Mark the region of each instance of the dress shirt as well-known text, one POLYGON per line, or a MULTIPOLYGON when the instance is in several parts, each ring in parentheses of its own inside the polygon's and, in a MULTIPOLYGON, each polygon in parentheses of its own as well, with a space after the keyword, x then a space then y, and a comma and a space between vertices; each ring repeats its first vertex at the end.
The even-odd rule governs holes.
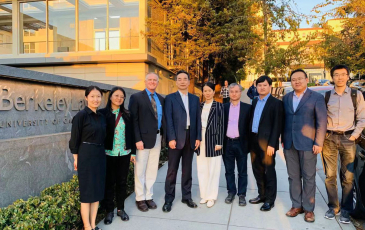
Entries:
POLYGON ((258 100, 255 108, 253 121, 252 128, 252 132, 254 133, 258 133, 259 124, 262 113, 268 98, 271 94, 270 93, 262 99, 261 100, 259 96, 258 99, 258 100))
MULTIPOLYGON (((156 103, 158 118, 158 129, 162 128, 161 127, 162 121, 163 112, 162 111, 162 106, 160 102, 156 93, 155 91, 154 96, 154 98, 156 103)), ((151 94, 152 94, 147 88, 146 91, 149 97, 149 98, 151 102, 151 94)))
POLYGON ((230 138, 235 138, 239 137, 239 131, 238 127, 240 110, 240 101, 237 105, 233 105, 233 103, 230 103, 229 115, 228 122, 227 132, 226 136, 230 138))
POLYGON ((294 112, 295 112, 301 100, 306 92, 308 88, 306 88, 304 92, 300 95, 298 95, 300 96, 296 95, 295 91, 293 91, 293 108, 294 112))
POLYGON ((331 90, 331 94, 327 106, 328 106, 327 117, 327 130, 338 131, 344 131, 355 130, 351 135, 358 138, 365 127, 365 103, 362 94, 359 92, 357 92, 357 99, 356 122, 356 127, 354 120, 354 109, 352 100, 351 95, 351 88, 347 87, 342 95, 337 94, 334 89, 331 90))
POLYGON ((224 86, 221 88, 221 92, 220 93, 223 98, 228 98, 229 96, 229 91, 228 87, 224 86))
POLYGON ((182 99, 185 109, 187 116, 187 123, 186 125, 187 127, 190 126, 190 120, 189 109, 189 105, 188 92, 186 95, 179 91, 178 91, 182 99))

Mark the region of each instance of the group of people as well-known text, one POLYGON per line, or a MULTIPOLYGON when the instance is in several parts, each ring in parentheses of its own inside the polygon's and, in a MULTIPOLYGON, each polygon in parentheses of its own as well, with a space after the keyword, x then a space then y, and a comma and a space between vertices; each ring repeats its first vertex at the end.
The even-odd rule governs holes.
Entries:
POLYGON ((134 177, 135 181, 136 207, 143 212, 157 208, 157 204, 153 201, 153 188, 157 175, 161 145, 166 141, 168 148, 168 167, 165 184, 165 202, 162 207, 163 212, 170 212, 173 206, 178 168, 181 160, 182 173, 181 178, 182 202, 192 209, 198 206, 193 200, 191 192, 192 182, 192 163, 195 152, 197 156, 197 169, 201 202, 210 208, 215 205, 218 195, 219 180, 222 158, 224 163, 227 186, 227 196, 224 203, 231 204, 238 195, 238 206, 246 206, 247 176, 247 159, 250 152, 253 173, 258 187, 258 196, 249 200, 251 204, 262 204, 260 211, 269 211, 274 207, 277 191, 277 181, 275 167, 275 157, 281 141, 286 161, 292 207, 286 214, 289 218, 305 212, 304 221, 315 222, 314 212, 316 184, 315 183, 317 155, 322 152, 322 158, 325 168, 329 210, 325 214, 325 218, 332 219, 340 212, 340 222, 350 223, 349 213, 352 209, 352 192, 354 175, 355 141, 365 127, 365 104, 361 93, 346 86, 350 71, 346 65, 337 65, 331 69, 331 76, 336 86, 324 96, 307 88, 308 77, 305 71, 299 69, 292 72, 290 78, 294 91, 288 94, 280 101, 271 95, 272 78, 265 76, 259 77, 256 82, 257 95, 251 105, 241 102, 242 85, 234 83, 225 85, 228 95, 224 92, 222 96, 230 100, 223 104, 214 100, 215 84, 208 82, 203 85, 203 94, 205 101, 201 103, 198 97, 189 93, 190 75, 184 71, 179 71, 175 77, 178 91, 163 97, 156 92, 159 79, 158 75, 154 73, 147 74, 145 80, 146 90, 131 95, 128 110, 124 106, 126 94, 122 88, 116 87, 111 90, 105 109, 97 110, 101 103, 102 91, 96 86, 89 86, 84 93, 88 105, 73 118, 70 145, 75 160, 74 167, 78 171, 81 207, 81 213, 85 229, 100 229, 94 224, 100 200, 107 211, 105 224, 111 224, 114 216, 114 195, 116 195, 117 214, 124 221, 130 220, 124 209, 124 201, 126 197, 126 185, 130 160, 135 164, 134 177), (340 206, 337 191, 337 163, 338 153, 341 159, 341 173, 342 197, 340 206), (239 174, 236 183, 235 168, 239 174))

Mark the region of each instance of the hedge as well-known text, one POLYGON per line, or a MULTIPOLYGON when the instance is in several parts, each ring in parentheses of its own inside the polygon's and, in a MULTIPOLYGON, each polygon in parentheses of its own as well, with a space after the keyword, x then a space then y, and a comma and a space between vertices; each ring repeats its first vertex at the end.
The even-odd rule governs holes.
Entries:
MULTIPOLYGON (((0 209, 0 229, 9 230, 17 229, 26 230, 50 229, 61 230, 73 230, 82 228, 82 222, 80 212, 79 191, 77 174, 69 181, 61 184, 57 184, 43 190, 39 196, 35 197, 31 197, 25 201, 21 199, 16 201, 11 205, 5 208, 0 209)), ((128 195, 134 192, 134 168, 132 163, 130 169, 128 177, 127 188, 128 195)), ((160 163, 160 167, 167 159, 167 149, 165 148, 161 150, 160 163)), ((99 208, 97 220, 99 221, 104 218, 105 212, 99 208)))

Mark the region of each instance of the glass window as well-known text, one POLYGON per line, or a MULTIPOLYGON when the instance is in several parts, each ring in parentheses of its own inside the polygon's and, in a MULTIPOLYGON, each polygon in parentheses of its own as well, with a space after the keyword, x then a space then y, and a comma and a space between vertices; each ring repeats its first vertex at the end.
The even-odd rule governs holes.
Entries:
POLYGON ((0 54, 11 54, 12 52, 12 5, 10 4, 0 4, 0 54))
POLYGON ((123 3, 119 0, 109 0, 109 50, 124 49, 139 49, 139 38, 140 34, 139 23, 139 1, 124 1, 123 3))
POLYGON ((79 2, 79 51, 83 51, 106 50, 106 43, 107 21, 107 0, 83 0, 79 2))
POLYGON ((68 52, 75 51, 75 33, 75 5, 71 3, 73 1, 65 0, 49 0, 48 5, 49 25, 48 32, 49 44, 48 42, 49 53, 60 52, 68 52))
POLYGON ((22 31, 20 38, 21 49, 20 52, 23 53, 47 53, 46 42, 46 38, 47 34, 46 27, 46 1, 36 1, 34 2, 30 2, 26 3, 22 2, 19 4, 20 10, 20 31, 22 31))

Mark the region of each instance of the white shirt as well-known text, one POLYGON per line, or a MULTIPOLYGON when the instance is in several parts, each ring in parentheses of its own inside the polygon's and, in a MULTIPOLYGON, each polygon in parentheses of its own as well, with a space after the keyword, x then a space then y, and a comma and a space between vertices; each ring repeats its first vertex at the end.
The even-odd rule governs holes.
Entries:
POLYGON ((208 103, 210 104, 205 103, 202 110, 201 117, 202 128, 204 128, 204 130, 207 126, 210 110, 213 103, 212 101, 211 103, 208 103))
POLYGON ((187 116, 187 123, 186 125, 187 127, 190 126, 190 122, 189 107, 188 92, 186 95, 182 93, 179 91, 178 91, 182 99, 185 109, 187 116))
POLYGON ((307 87, 304 92, 299 96, 296 95, 295 90, 293 93, 293 108, 294 112, 295 112, 300 102, 307 90, 307 87))

